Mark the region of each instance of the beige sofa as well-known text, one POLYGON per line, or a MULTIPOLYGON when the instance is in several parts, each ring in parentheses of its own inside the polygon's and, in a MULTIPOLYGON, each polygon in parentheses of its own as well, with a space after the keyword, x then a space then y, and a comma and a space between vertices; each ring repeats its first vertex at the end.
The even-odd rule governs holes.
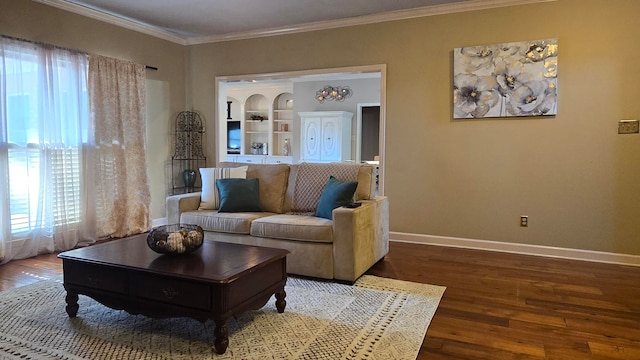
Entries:
MULTIPOLYGON (((284 164, 252 164, 247 166, 246 179, 258 178, 259 188, 259 199, 262 212, 223 212, 207 209, 199 209, 201 204, 200 193, 194 193, 170 196, 166 199, 168 224, 183 223, 199 225, 205 230, 205 240, 210 240, 286 249, 290 251, 287 260, 288 273, 321 278, 354 281, 379 260, 387 254, 389 233, 388 222, 389 205, 387 197, 375 195, 376 183, 375 167, 366 164, 344 163, 301 163, 292 165, 284 164), (354 200, 363 204, 356 208, 339 207, 333 210, 331 219, 316 217, 315 210, 323 188, 330 175, 342 181, 358 181, 354 200)), ((223 162, 217 168, 231 168, 243 166, 248 164, 223 162)))

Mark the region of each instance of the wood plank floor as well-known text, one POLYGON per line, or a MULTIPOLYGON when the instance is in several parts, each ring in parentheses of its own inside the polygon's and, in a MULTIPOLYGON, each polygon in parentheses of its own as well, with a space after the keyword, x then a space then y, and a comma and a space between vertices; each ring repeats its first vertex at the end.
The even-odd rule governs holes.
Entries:
POLYGON ((367 273, 371 274, 424 283, 446 286, 446 291, 429 328, 418 359, 640 359, 640 268, 625 266, 501 253, 393 242, 388 256, 367 273))
MULTIPOLYGON (((624 266, 454 248, 392 242, 389 254, 371 269, 368 274, 445 286, 447 289, 425 337, 418 359, 640 359, 640 268, 624 266)), ((0 291, 25 285, 61 274, 62 266, 54 253, 23 260, 13 261, 0 267, 0 291)))

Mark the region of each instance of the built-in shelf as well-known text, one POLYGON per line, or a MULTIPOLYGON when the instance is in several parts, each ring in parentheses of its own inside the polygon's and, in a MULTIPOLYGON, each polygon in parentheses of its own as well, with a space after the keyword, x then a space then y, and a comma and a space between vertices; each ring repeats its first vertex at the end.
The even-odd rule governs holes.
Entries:
POLYGON ((292 84, 282 84, 265 86, 260 84, 230 86, 226 88, 228 107, 228 112, 223 115, 240 122, 241 134, 239 154, 230 154, 227 149, 226 159, 252 163, 285 163, 292 162, 292 157, 290 152, 284 157, 284 142, 292 143, 294 134, 293 128, 294 122, 292 84), (258 151, 260 155, 256 155, 254 151, 258 151))

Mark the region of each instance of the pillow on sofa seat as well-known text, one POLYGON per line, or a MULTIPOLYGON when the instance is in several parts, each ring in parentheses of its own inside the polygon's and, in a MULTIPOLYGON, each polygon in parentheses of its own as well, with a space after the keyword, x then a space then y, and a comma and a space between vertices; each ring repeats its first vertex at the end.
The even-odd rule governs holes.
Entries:
POLYGON ((331 175, 329 180, 326 184, 320 197, 316 211, 316 216, 328 219, 332 219, 332 213, 333 209, 350 204, 352 201, 357 188, 358 182, 352 181, 341 182, 331 175))
POLYGON ((216 180, 220 198, 219 212, 261 212, 259 192, 259 181, 257 178, 247 179, 230 178, 226 179, 220 179, 216 180))
POLYGON ((227 168, 200 168, 202 186, 201 199, 199 210, 217 210, 220 204, 219 192, 216 183, 216 179, 235 178, 246 178, 246 173, 249 166, 241 166, 243 167, 227 168))

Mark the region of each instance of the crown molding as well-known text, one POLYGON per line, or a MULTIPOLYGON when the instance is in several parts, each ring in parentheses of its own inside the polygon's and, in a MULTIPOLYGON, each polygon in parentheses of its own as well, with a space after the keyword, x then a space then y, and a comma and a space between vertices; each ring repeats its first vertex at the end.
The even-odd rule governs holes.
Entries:
POLYGON ((406 10, 402 10, 350 18, 308 23, 291 26, 279 27, 218 35, 184 38, 157 27, 112 15, 62 0, 31 0, 33 1, 71 12, 169 41, 183 45, 193 45, 264 37, 323 30, 350 26, 354 26, 414 18, 498 8, 539 3, 554 2, 558 0, 471 0, 461 3, 438 5, 406 10))
POLYGON ((357 17, 344 19, 307 23, 298 25, 255 30, 251 31, 201 37, 194 37, 187 39, 187 44, 192 45, 264 37, 298 33, 344 27, 370 24, 398 20, 455 13, 481 10, 538 3, 554 2, 558 0, 471 0, 466 2, 453 4, 438 5, 412 9, 395 11, 357 17))
POLYGON ((145 34, 182 45, 188 45, 187 40, 166 31, 153 26, 131 20, 126 19, 75 4, 62 0, 31 0, 33 1, 54 7, 94 19, 124 28, 145 34))

